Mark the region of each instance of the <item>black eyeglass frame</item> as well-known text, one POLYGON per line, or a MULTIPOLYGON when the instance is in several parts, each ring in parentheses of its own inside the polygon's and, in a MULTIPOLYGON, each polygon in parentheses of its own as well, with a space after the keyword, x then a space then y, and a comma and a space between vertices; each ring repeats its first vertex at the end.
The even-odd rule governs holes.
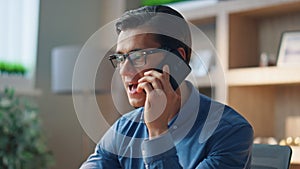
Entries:
POLYGON ((143 49, 135 51, 130 52, 125 54, 115 54, 109 55, 109 59, 111 63, 114 68, 118 68, 118 65, 112 60, 117 60, 118 57, 124 57, 121 59, 125 59, 122 61, 125 61, 128 57, 130 62, 134 67, 140 67, 145 65, 147 61, 147 56, 151 54, 159 53, 160 52, 165 52, 161 50, 169 51, 169 52, 173 50, 167 47, 159 47, 161 48, 147 49, 143 49), (133 61, 131 60, 129 56, 134 53, 137 52, 141 52, 142 50, 142 57, 146 58, 144 59, 144 63, 143 64, 138 66, 134 65, 133 61))

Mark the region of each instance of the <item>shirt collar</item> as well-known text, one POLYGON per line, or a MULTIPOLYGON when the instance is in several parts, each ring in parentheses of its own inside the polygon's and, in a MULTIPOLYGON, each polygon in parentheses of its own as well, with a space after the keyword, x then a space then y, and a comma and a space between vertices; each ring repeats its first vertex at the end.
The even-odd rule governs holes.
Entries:
POLYGON ((178 118, 177 118, 175 123, 178 127, 179 126, 183 123, 185 123, 188 121, 193 122, 190 120, 194 120, 193 121, 196 119, 199 109, 200 100, 199 96, 199 92, 189 81, 185 81, 189 89, 191 89, 191 91, 190 95, 187 100, 181 108, 178 114, 178 118), (191 118, 194 117, 195 115, 195 118, 191 118))

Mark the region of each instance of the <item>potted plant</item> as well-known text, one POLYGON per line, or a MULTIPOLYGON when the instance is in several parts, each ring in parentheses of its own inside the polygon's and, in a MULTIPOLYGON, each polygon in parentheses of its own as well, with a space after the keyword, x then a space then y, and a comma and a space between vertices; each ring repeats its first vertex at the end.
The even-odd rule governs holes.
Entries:
POLYGON ((44 138, 43 133, 41 129, 41 124, 37 109, 35 105, 26 98, 20 97, 16 97, 14 94, 14 90, 6 88, 4 92, 0 93, 0 168, 7 169, 37 169, 46 168, 53 164, 53 160, 51 152, 47 149, 44 138))
POLYGON ((21 64, 16 63, 12 63, 0 61, 0 73, 14 75, 19 75, 23 76, 27 73, 27 69, 21 64))

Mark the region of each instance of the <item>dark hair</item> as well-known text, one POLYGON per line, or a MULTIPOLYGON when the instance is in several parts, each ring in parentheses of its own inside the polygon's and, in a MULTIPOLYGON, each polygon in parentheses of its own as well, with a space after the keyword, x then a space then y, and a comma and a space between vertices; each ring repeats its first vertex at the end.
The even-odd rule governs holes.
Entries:
POLYGON ((128 29, 137 28, 141 26, 148 26, 153 29, 154 33, 146 33, 149 34, 154 34, 155 39, 161 44, 161 46, 167 47, 173 49, 177 49, 181 47, 185 50, 186 56, 186 61, 188 64, 190 59, 191 53, 191 33, 188 24, 184 18, 180 13, 173 9, 167 6, 157 5, 159 6, 147 6, 125 12, 119 19, 116 24, 116 28, 117 34, 128 29))

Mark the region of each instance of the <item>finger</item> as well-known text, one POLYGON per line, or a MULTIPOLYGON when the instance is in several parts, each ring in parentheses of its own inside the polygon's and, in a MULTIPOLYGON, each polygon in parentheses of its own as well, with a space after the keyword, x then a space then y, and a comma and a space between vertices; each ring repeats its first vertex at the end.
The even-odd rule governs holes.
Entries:
POLYGON ((163 68, 163 74, 164 78, 167 82, 166 84, 165 82, 163 86, 166 92, 174 92, 174 91, 170 82, 170 75, 171 77, 170 72, 170 70, 169 65, 164 65, 163 68))
POLYGON ((153 88, 154 89, 162 89, 162 85, 160 79, 157 78, 152 76, 145 76, 143 77, 138 80, 138 83, 147 82, 151 84, 153 88))
POLYGON ((157 76, 157 77, 163 74, 161 73, 163 72, 160 72, 164 70, 152 69, 143 73, 145 74, 143 75, 147 76, 151 76, 149 75, 153 76, 157 76))
POLYGON ((163 73, 164 75, 167 79, 169 82, 170 76, 170 70, 168 65, 164 65, 163 68, 163 73))
POLYGON ((141 82, 143 83, 139 83, 137 87, 137 92, 141 92, 144 91, 148 94, 153 90, 152 86, 147 82, 141 82))
POLYGON ((169 67, 168 65, 164 65, 163 68, 163 73, 161 73, 155 70, 150 70, 144 73, 145 76, 153 76, 159 79, 160 79, 161 84, 162 88, 160 88, 166 91, 173 91, 170 89, 173 89, 170 83, 170 78, 169 71, 170 73, 169 67))
POLYGON ((160 72, 156 70, 151 70, 146 72, 145 71, 144 76, 151 76, 155 77, 160 80, 162 84, 166 82, 167 79, 168 81, 168 76, 162 72, 160 72))

